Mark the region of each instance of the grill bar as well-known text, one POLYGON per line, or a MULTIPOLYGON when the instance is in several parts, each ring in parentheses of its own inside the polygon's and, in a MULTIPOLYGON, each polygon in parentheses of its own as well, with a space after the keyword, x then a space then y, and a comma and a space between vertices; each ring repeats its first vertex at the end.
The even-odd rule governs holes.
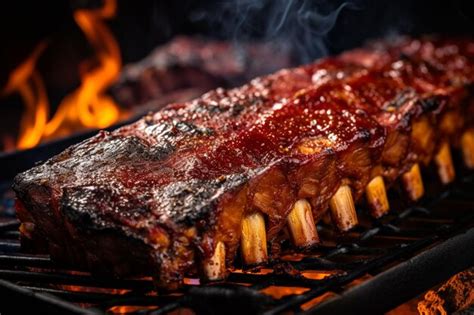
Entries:
POLYGON ((18 228, 20 224, 18 220, 14 219, 9 219, 9 220, 2 222, 0 222, 0 232, 7 231, 11 230, 16 229, 18 228))
POLYGON ((99 310, 81 308, 75 305, 62 300, 54 296, 40 293, 36 293, 30 290, 6 281, 0 279, 0 294, 4 297, 9 297, 2 299, 2 310, 6 313, 22 313, 31 312, 32 309, 41 310, 42 313, 53 314, 101 314, 99 310), (17 302, 21 300, 21 304, 17 302))
MULTIPOLYGON (((195 286, 192 279, 179 293, 173 295, 154 292, 151 279, 118 279, 102 278, 83 272, 56 268, 48 256, 22 253, 18 241, 18 221, 11 216, 12 210, 6 210, 4 217, 0 211, 0 279, 0 291, 11 296, 27 296, 26 300, 42 309, 48 309, 52 313, 90 314, 103 313, 112 307, 129 306, 148 307, 140 312, 146 314, 165 314, 187 306, 199 313, 214 314, 225 312, 229 314, 245 313, 276 314, 289 311, 298 314, 325 313, 338 313, 348 309, 358 312, 383 312, 420 293, 452 275, 474 264, 474 253, 465 253, 465 248, 474 241, 474 177, 468 174, 447 189, 435 184, 428 195, 435 197, 425 199, 415 206, 405 204, 398 195, 391 193, 392 212, 379 221, 361 215, 361 225, 353 231, 344 235, 335 234, 333 230, 323 225, 317 229, 325 242, 319 247, 295 258, 290 249, 283 243, 283 253, 293 258, 272 262, 260 273, 251 273, 235 270, 225 283, 195 286), (259 292, 271 287, 284 288, 293 287, 304 288, 302 292, 292 292, 277 298, 259 292), (305 306, 313 300, 331 292, 335 297, 313 307, 305 306), (82 308, 74 304, 81 303, 82 308)), ((19 311, 16 299, 7 299, 6 304, 19 311)), ((13 204, 9 201, 2 200, 2 204, 13 204)))
POLYGON ((35 267, 44 267, 51 266, 51 259, 47 256, 43 256, 38 255, 36 256, 30 255, 6 254, 0 254, 0 265, 5 266, 12 266, 35 267))
POLYGON ((86 276, 65 274, 26 271, 8 270, 0 270, 0 277, 3 279, 19 281, 42 282, 46 282, 56 284, 62 284, 82 286, 91 286, 105 288, 132 289, 142 289, 153 290, 152 281, 140 280, 126 280, 102 279, 90 276, 86 276))
POLYGON ((474 244, 474 229, 472 228, 462 234, 454 237, 431 249, 427 250, 411 259, 400 264, 377 276, 370 281, 346 292, 340 296, 313 309, 310 313, 315 314, 340 314, 349 309, 355 313, 381 313, 398 305, 444 281, 454 274, 466 269, 474 264, 474 251, 466 251, 465 244, 474 244), (464 255, 464 259, 458 259, 464 255))

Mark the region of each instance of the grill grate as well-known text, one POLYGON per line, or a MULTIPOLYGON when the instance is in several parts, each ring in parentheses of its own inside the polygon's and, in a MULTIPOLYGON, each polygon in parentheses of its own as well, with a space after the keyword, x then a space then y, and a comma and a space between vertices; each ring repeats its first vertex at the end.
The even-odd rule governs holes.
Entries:
POLYGON ((0 186, 0 280, 3 308, 18 311, 25 307, 35 307, 49 313, 77 313, 132 312, 142 314, 166 314, 175 312, 212 314, 225 313, 251 313, 278 314, 284 312, 330 314, 351 311, 381 312, 386 311, 426 290, 452 275, 474 264, 474 252, 465 248, 474 242, 474 178, 472 174, 463 175, 451 187, 440 187, 429 173, 426 182, 432 183, 428 188, 427 198, 415 206, 406 204, 395 190, 390 191, 392 212, 380 220, 373 220, 362 213, 360 218, 361 224, 356 230, 344 235, 338 235, 326 226, 317 227, 324 242, 321 246, 304 254, 293 254, 284 246, 282 260, 257 272, 243 272, 239 269, 232 272, 226 283, 203 285, 198 285, 198 279, 190 279, 180 292, 172 294, 154 292, 151 279, 113 279, 93 277, 85 272, 59 269, 55 268, 48 256, 26 254, 21 252, 18 228, 20 223, 14 218, 13 197, 7 182, 0 186), (21 297, 24 303, 18 304, 13 297, 21 297))

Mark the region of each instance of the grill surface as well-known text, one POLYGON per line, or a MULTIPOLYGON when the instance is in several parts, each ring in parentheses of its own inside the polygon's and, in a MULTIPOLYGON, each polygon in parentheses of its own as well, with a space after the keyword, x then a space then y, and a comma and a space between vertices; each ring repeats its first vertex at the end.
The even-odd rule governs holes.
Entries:
POLYGON ((433 174, 423 174, 427 187, 427 197, 415 206, 404 202, 397 189, 390 189, 391 213, 378 221, 369 218, 361 208, 361 224, 356 230, 344 235, 336 235, 330 228, 323 226, 318 227, 323 245, 304 254, 292 254, 287 243, 283 245, 284 254, 281 262, 275 262, 267 269, 251 272, 233 271, 226 283, 203 285, 198 285, 198 279, 188 279, 185 287, 178 294, 155 293, 150 279, 110 279, 93 277, 86 272, 60 269, 55 268, 48 256, 33 255, 22 253, 19 241, 18 222, 15 218, 13 206, 13 194, 9 188, 10 182, 3 182, 0 187, 0 292, 2 299, 0 313, 34 308, 49 313, 76 313, 135 312, 141 314, 167 314, 178 310, 191 311, 204 314, 232 314, 251 313, 278 314, 283 312, 329 314, 353 312, 381 312, 386 311, 415 296, 462 270, 474 265, 474 251, 470 250, 474 241, 474 175, 458 169, 458 181, 449 187, 441 187, 433 174))

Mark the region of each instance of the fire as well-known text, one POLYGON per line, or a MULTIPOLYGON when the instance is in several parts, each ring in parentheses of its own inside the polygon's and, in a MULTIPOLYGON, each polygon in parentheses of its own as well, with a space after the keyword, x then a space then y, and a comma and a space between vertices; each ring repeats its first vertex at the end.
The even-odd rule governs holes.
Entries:
POLYGON ((151 310, 149 311, 154 310, 158 308, 155 306, 115 306, 108 309, 108 313, 117 314, 124 314, 137 313, 140 311, 151 310))
POLYGON ((3 95, 15 92, 20 93, 25 105, 25 110, 21 122, 19 137, 16 146, 20 149, 30 148, 35 146, 43 140, 67 135, 74 131, 86 128, 105 128, 111 125, 125 115, 111 97, 104 94, 105 89, 117 79, 121 66, 121 57, 119 48, 111 32, 103 20, 113 17, 116 11, 116 0, 105 0, 103 7, 96 9, 81 9, 74 12, 74 19, 85 35, 95 52, 93 59, 85 62, 80 67, 81 84, 77 89, 63 99, 53 117, 49 120, 49 103, 43 81, 39 73, 35 70, 37 60, 47 43, 42 43, 35 49, 31 56, 11 73, 6 86, 2 91, 3 95))
POLYGON ((29 58, 13 71, 10 75, 8 82, 0 95, 6 95, 16 91, 21 95, 25 105, 25 111, 20 124, 20 136, 16 146, 19 148, 28 148, 36 145, 41 139, 41 132, 36 132, 44 129, 47 122, 49 105, 44 85, 41 76, 35 69, 37 60, 46 46, 45 41, 37 46, 29 58))
POLYGON ((66 290, 76 292, 81 292, 102 293, 106 293, 111 294, 122 295, 130 292, 130 290, 122 289, 109 288, 91 287, 82 286, 70 285, 58 285, 58 287, 64 290, 66 290))

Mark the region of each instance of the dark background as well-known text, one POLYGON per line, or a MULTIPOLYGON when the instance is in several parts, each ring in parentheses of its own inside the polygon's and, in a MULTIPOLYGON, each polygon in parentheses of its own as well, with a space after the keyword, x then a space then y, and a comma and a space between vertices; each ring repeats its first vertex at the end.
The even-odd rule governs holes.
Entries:
MULTIPOLYGON (((323 1, 295 0, 211 0, 207 1, 185 0, 180 1, 166 0, 118 0, 118 15, 108 23, 120 46, 123 64, 140 60, 158 45, 167 41, 177 34, 196 35, 233 41, 237 44, 242 41, 255 40, 273 41, 290 47, 297 62, 303 63, 325 55, 332 54, 357 46, 370 39, 404 34, 415 35, 437 33, 455 35, 473 35, 474 25, 474 1, 449 0, 397 1, 358 0, 344 1, 327 0, 323 1)), ((62 98, 79 84, 78 63, 91 56, 92 52, 81 31, 73 20, 72 13, 75 9, 93 7, 101 4, 101 0, 64 0, 30 1, 15 0, 11 1, 0 1, 0 90, 5 83, 11 70, 27 57, 39 42, 47 40, 49 44, 38 61, 38 69, 45 82, 53 111, 62 98)), ((15 129, 22 110, 22 101, 17 94, 0 100, 0 123, 3 128, 15 129)))
MULTIPOLYGON (((177 34, 198 34, 218 38, 239 41, 253 38, 279 41, 283 44, 292 44, 301 55, 302 62, 328 53, 332 54, 358 45, 370 38, 401 34, 415 35, 429 33, 472 34, 474 27, 474 1, 448 0, 398 1, 356 0, 349 1, 247 0, 234 1, 228 0, 211 0, 207 1, 185 0, 180 1, 160 0, 118 0, 118 15, 109 23, 119 43, 124 63, 141 59, 154 48, 177 34), (338 15, 335 10, 343 6, 338 15)), ((21 1, 0 1, 0 38, 2 42, 0 52, 0 82, 4 82, 6 76, 12 68, 27 56, 39 41, 49 39, 51 44, 40 62, 43 72, 48 72, 47 64, 52 63, 57 68, 89 53, 87 44, 71 16, 75 8, 99 5, 101 1, 71 0, 21 1)))

